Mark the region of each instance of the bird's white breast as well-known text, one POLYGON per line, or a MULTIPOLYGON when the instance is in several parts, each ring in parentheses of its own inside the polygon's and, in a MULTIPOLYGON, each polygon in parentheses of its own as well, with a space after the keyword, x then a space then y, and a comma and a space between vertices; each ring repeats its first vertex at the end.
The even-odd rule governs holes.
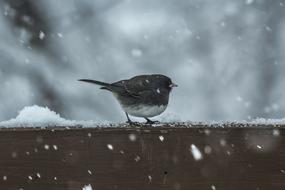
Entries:
POLYGON ((158 115, 165 111, 167 105, 154 106, 146 105, 140 105, 136 106, 122 106, 124 110, 124 111, 133 116, 140 117, 153 117, 158 115))

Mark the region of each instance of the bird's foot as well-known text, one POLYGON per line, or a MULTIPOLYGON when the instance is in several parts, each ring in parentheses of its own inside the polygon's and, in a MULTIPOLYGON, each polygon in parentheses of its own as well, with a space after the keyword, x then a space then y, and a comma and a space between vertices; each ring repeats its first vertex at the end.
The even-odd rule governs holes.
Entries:
POLYGON ((147 118, 144 118, 147 120, 146 124, 150 124, 150 125, 159 123, 159 121, 153 121, 147 118))
POLYGON ((160 123, 160 122, 156 120, 154 121, 148 121, 144 124, 151 124, 149 125, 156 124, 160 123))

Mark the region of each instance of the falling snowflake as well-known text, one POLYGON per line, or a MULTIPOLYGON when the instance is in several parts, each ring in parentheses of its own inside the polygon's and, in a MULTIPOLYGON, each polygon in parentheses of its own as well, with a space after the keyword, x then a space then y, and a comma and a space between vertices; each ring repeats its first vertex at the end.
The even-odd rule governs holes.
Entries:
POLYGON ((136 141, 137 138, 135 134, 130 134, 129 137, 130 141, 134 141, 132 142, 136 141))
POLYGON ((222 146, 226 146, 226 141, 223 139, 220 140, 220 145, 222 146))
POLYGON ((57 36, 61 38, 63 37, 62 33, 57 33, 57 36))
POLYGON ((260 145, 255 146, 259 149, 262 149, 262 146, 260 145))
POLYGON ((202 154, 198 148, 193 144, 192 144, 190 148, 190 150, 195 160, 198 161, 202 159, 203 158, 202 154))
POLYGON ((280 135, 280 131, 278 129, 274 129, 273 132, 274 137, 275 136, 279 136, 280 135))
POLYGON ((81 189, 84 190, 92 190, 92 186, 89 184, 90 185, 86 185, 81 189))
POLYGON ((209 136, 211 132, 209 129, 205 129, 204 132, 207 136, 209 136))
POLYGON ((45 37, 45 33, 42 31, 40 31, 39 35, 39 39, 43 40, 45 37))
POLYGON ((211 154, 212 150, 212 148, 208 145, 206 145, 204 149, 204 152, 207 154, 211 154))
POLYGON ((253 0, 246 0, 246 4, 248 4, 248 5, 253 3, 255 1, 253 0))
POLYGON ((46 144, 45 146, 44 144, 44 148, 47 150, 49 150, 50 146, 49 148, 49 145, 46 144))
POLYGON ((152 176, 150 175, 148 175, 149 183, 153 182, 152 181, 152 176))
POLYGON ((265 28, 268 32, 272 32, 272 28, 268 26, 265 27, 265 28))
POLYGON ((137 162, 140 161, 140 157, 138 156, 136 156, 134 160, 137 162))
POLYGON ((107 144, 108 149, 113 150, 113 145, 109 144, 107 144))
POLYGON ((18 154, 17 152, 12 152, 12 158, 17 158, 18 154))

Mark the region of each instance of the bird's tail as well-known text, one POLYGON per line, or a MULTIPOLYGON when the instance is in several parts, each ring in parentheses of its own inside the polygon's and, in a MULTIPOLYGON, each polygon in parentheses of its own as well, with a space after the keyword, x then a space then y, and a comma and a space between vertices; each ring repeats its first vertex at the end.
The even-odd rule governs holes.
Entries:
POLYGON ((101 89, 111 90, 111 84, 99 81, 87 79, 80 79, 77 81, 79 81, 95 84, 103 87, 99 88, 101 89))

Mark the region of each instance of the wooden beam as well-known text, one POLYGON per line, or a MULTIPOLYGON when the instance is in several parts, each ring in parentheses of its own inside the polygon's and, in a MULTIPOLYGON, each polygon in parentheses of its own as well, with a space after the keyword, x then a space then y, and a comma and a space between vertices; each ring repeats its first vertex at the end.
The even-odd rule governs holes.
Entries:
POLYGON ((285 189, 285 126, 228 124, 224 126, 211 126, 180 124, 166 124, 158 127, 141 126, 129 127, 83 128, 63 128, 59 127, 47 128, 0 128, 0 189, 11 190, 81 190, 84 186, 90 184, 94 190, 153 190, 182 190, 186 189, 197 190, 218 190, 222 189, 231 190, 285 189))

